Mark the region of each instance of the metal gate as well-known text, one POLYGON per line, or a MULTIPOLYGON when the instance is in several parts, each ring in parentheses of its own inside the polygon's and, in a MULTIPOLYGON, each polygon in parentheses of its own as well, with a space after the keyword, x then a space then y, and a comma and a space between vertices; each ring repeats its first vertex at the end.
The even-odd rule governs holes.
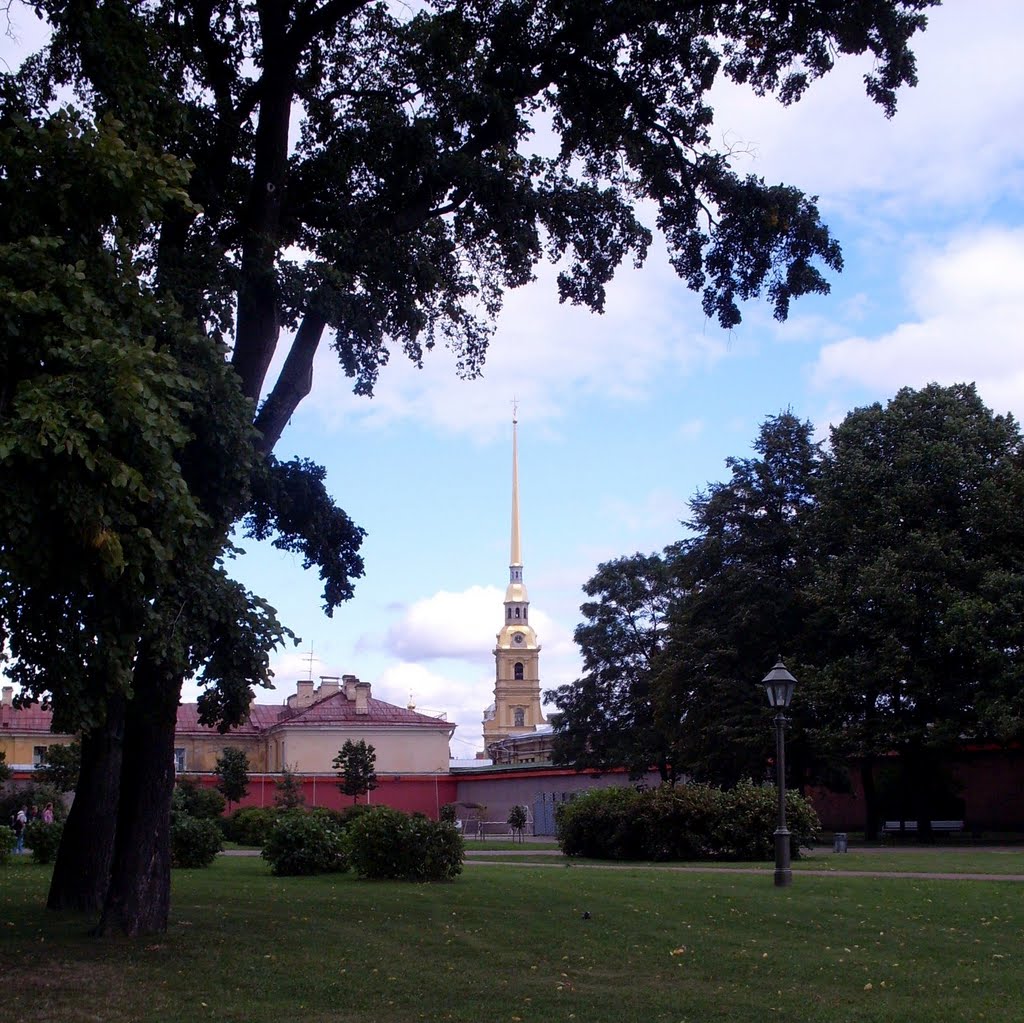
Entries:
POLYGON ((533 835, 554 836, 556 832, 555 823, 556 806, 572 800, 577 793, 572 792, 550 793, 541 793, 535 796, 533 809, 534 825, 533 835))

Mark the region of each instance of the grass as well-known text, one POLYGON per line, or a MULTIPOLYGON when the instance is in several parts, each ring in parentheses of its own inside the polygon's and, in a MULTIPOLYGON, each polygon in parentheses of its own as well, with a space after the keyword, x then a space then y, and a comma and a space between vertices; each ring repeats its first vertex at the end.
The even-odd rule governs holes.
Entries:
MULTIPOLYGON (((836 872, 865 871, 879 873, 911 872, 916 873, 1016 875, 1024 875, 1024 849, 965 848, 937 849, 862 850, 839 854, 819 849, 805 854, 791 865, 795 872, 823 871, 836 872)), ((515 856, 508 861, 531 863, 563 863, 567 861, 542 850, 543 846, 517 846, 515 856)), ((710 870, 739 868, 772 872, 775 864, 766 862, 737 863, 724 861, 688 865, 710 870)), ((574 858, 568 862, 580 865, 608 864, 604 861, 574 858)), ((477 847, 467 844, 467 859, 471 862, 477 847)), ((644 864, 659 867, 672 866, 664 864, 644 864)), ((488 855, 486 859, 491 862, 495 857, 488 855)))
POLYGON ((0 870, 0 960, 7 1017, 27 1023, 211 1020, 253 1023, 469 1021, 616 1023, 753 1022, 786 1017, 803 1023, 960 1020, 1015 1021, 1024 995, 1024 891, 1018 883, 805 876, 780 891, 764 875, 689 874, 653 869, 592 870, 572 865, 544 870, 470 867, 455 884, 435 886, 359 882, 349 875, 275 880, 258 858, 223 857, 206 871, 175 871, 173 922, 166 936, 134 942, 90 939, 85 920, 42 910, 49 869, 20 860, 0 870))

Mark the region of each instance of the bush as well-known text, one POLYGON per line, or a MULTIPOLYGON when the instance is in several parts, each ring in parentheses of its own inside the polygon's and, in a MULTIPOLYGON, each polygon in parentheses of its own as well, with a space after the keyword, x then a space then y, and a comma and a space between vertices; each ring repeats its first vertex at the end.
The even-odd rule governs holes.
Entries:
POLYGON ((280 815, 268 837, 261 854, 270 865, 275 876, 305 876, 322 873, 343 872, 349 868, 343 829, 325 814, 294 810, 280 815))
POLYGON ((173 792, 172 810, 194 818, 214 820, 221 817, 225 809, 226 803, 222 794, 214 788, 205 788, 192 779, 181 779, 173 792))
POLYGON ((446 803, 441 806, 439 812, 439 820, 448 823, 455 823, 457 816, 457 806, 453 803, 446 803))
POLYGON ((16 837, 13 829, 4 825, 0 825, 0 866, 4 865, 8 862, 10 858, 16 843, 16 837))
POLYGON ((631 788, 594 789, 556 807, 556 835, 565 855, 599 858, 626 859, 638 858, 638 850, 635 846, 635 839, 639 832, 633 825, 633 821, 640 808, 641 792, 631 788))
POLYGON ((208 867, 222 850, 223 846, 221 830, 215 821, 207 818, 197 818, 181 812, 174 812, 171 818, 171 849, 172 867, 196 869, 208 867))
MULTIPOLYGON (((628 789, 606 789, 593 791, 559 807, 556 817, 558 840, 565 855, 618 860, 700 860, 717 859, 772 860, 777 809, 777 794, 773 786, 759 786, 747 781, 728 791, 705 785, 686 785, 643 791, 628 789)), ((819 837, 820 825, 811 804, 795 793, 787 793, 787 821, 791 834, 791 856, 798 859, 801 846, 811 846, 819 837)))
POLYGON ((347 834, 351 865, 360 876, 367 879, 391 879, 424 882, 453 880, 461 871, 464 852, 463 840, 453 824, 444 821, 434 822, 421 814, 410 815, 385 807, 375 807, 371 813, 364 813, 350 823, 347 834))
POLYGON ((50 823, 38 819, 27 824, 25 831, 25 845, 31 849, 33 859, 36 863, 45 864, 52 862, 59 847, 63 830, 63 823, 55 821, 50 823))
POLYGON ((242 845, 263 847, 281 812, 271 807, 248 807, 237 810, 225 820, 225 834, 228 839, 242 845))

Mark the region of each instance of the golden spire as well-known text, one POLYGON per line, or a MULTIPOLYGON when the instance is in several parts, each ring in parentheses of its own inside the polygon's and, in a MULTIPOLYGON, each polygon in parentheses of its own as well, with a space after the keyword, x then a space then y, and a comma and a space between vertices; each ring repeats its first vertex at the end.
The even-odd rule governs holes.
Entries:
POLYGON ((517 402, 513 400, 512 485, 511 538, 511 546, 510 565, 517 566, 522 566, 522 561, 519 522, 518 485, 517 458, 517 402))

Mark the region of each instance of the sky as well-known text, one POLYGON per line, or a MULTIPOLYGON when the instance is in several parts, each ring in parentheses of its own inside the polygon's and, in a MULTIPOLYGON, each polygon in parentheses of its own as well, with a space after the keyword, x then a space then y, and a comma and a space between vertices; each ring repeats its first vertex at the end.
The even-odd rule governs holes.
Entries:
MULTIPOLYGON (((863 94, 867 60, 845 60, 790 108, 730 86, 716 90, 716 139, 740 153, 735 168, 818 195, 821 214, 843 246, 845 269, 830 277, 831 294, 797 300, 783 325, 759 302, 743 307, 743 324, 727 332, 703 316, 698 296, 685 290, 656 244, 643 270, 622 269, 610 287, 604 315, 559 305, 551 268, 507 298, 481 379, 460 381, 446 352, 429 353, 421 370, 394 356, 371 399, 356 397, 325 346, 315 367, 313 392, 299 408, 275 452, 283 460, 300 454, 326 466, 328 490, 367 533, 363 548, 367 574, 331 619, 323 615, 316 571, 303 571, 301 559, 246 540, 231 572, 270 602, 303 642, 272 656, 276 690, 258 692, 259 702, 280 702, 306 676, 353 674, 372 683, 374 697, 456 721, 451 754, 462 759, 480 750, 482 710, 493 700, 495 635, 501 625, 510 546, 512 401, 518 405, 520 511, 524 574, 539 642, 542 688, 555 688, 580 676, 580 659, 573 640, 584 584, 604 560, 660 550, 684 535, 688 501, 710 482, 727 479, 726 457, 747 457, 763 419, 787 409, 812 422, 820 439, 853 408, 888 399, 904 386, 973 381, 991 409, 1024 418, 1024 42, 1024 6, 1015 0, 947 1, 916 41, 919 86, 901 91, 892 121, 863 94)), ((9 62, 33 31, 24 7, 0 53, 9 62)))

